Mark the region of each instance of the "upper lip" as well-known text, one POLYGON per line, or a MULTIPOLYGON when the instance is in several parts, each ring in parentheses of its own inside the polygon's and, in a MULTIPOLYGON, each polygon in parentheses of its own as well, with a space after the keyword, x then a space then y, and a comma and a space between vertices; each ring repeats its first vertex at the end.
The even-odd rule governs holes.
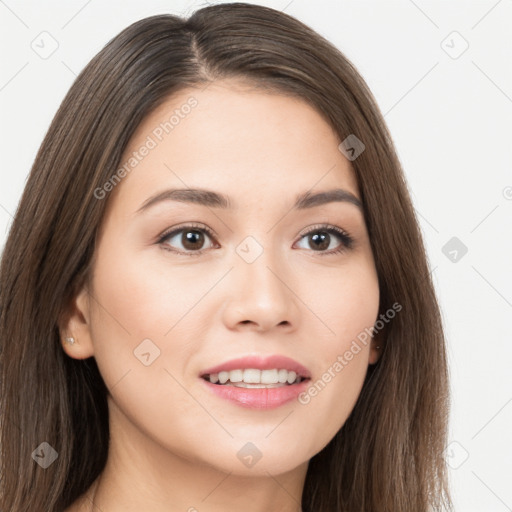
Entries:
POLYGON ((296 361, 288 357, 281 355, 261 356, 263 355, 251 355, 230 360, 204 370, 200 374, 201 377, 223 371, 229 371, 239 369, 258 369, 262 370, 271 369, 285 369, 289 371, 293 371, 298 375, 304 378, 312 378, 308 369, 296 361))

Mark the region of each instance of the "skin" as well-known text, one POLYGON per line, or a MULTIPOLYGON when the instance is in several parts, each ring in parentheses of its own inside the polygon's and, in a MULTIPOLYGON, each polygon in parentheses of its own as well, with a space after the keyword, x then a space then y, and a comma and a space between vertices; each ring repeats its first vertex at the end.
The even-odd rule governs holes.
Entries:
POLYGON ((206 368, 244 355, 283 354, 305 365, 316 382, 350 346, 357 335, 374 324, 378 316, 379 290, 374 261, 362 211, 349 202, 333 202, 302 211, 291 208, 297 194, 343 188, 360 199, 354 172, 338 146, 341 141, 315 109, 298 99, 254 89, 242 81, 222 80, 202 89, 188 89, 176 94, 145 119, 133 136, 122 162, 143 145, 149 134, 192 96, 199 104, 115 187, 98 236, 92 277, 70 306, 70 317, 60 329, 64 336, 74 335, 78 343, 62 345, 69 356, 78 359, 94 356, 110 393, 108 398, 111 441, 107 465, 97 482, 68 511, 93 510, 109 511, 165 511, 236 512, 300 511, 300 502, 309 459, 319 452, 343 425, 358 399, 369 364, 377 362, 376 338, 365 346, 306 406, 295 400, 273 410, 247 409, 209 393, 199 375, 206 368), (135 213, 150 196, 167 188, 206 188, 229 196, 235 207, 231 210, 175 201, 164 201, 139 214, 135 213), (195 244, 201 255, 180 254, 163 249, 166 245, 186 253, 180 233, 159 244, 158 239, 165 230, 192 222, 209 227, 216 236, 195 244), (337 254, 323 254, 344 245, 343 240, 332 234, 328 249, 317 249, 309 236, 303 236, 310 227, 326 223, 342 228, 354 238, 354 246, 337 254), (235 250, 248 235, 257 240, 264 252, 249 264, 235 250), (159 348, 161 355, 146 367, 133 352, 147 338, 159 348), (263 454, 255 466, 245 467, 236 454, 249 441, 263 454))

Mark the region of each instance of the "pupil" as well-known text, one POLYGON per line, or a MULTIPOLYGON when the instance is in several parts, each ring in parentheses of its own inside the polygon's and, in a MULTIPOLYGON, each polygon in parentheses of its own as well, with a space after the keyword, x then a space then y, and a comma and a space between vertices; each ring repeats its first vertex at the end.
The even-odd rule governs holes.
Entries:
POLYGON ((315 234, 310 238, 313 240, 314 244, 313 248, 325 249, 328 248, 330 240, 329 239, 330 237, 328 233, 324 233, 320 234, 315 234))
POLYGON ((204 242, 204 236, 201 232, 197 231, 189 231, 184 233, 182 241, 184 247, 188 249, 196 249, 202 246, 202 243, 198 244, 196 242, 204 242))

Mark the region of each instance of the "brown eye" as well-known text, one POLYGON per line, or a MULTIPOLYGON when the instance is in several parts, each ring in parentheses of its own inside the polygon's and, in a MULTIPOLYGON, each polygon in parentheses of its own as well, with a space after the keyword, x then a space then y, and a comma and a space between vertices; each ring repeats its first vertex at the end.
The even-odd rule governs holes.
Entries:
POLYGON ((188 250, 194 250, 201 249, 204 243, 204 238, 205 240, 204 234, 196 230, 188 230, 182 232, 181 241, 184 248, 188 250))
POLYGON ((350 235, 336 226, 332 226, 317 226, 302 235, 299 242, 306 242, 301 248, 309 249, 322 255, 329 255, 339 253, 345 250, 352 248, 354 241, 350 235))
POLYGON ((214 245, 212 241, 213 235, 206 227, 185 226, 178 229, 175 229, 170 232, 163 235, 158 242, 164 249, 180 253, 189 254, 194 253, 199 254, 204 250, 211 248, 214 245), (208 246, 208 240, 210 240, 210 245, 208 246))
POLYGON ((314 250, 324 250, 329 248, 331 237, 329 233, 323 232, 318 232, 310 236, 308 234, 309 240, 309 246, 314 250))

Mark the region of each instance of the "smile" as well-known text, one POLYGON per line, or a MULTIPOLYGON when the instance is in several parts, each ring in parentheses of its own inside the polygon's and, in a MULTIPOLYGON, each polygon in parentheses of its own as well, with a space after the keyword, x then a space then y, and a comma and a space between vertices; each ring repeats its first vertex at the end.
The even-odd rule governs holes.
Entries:
POLYGON ((222 371, 218 373, 206 374, 203 378, 214 384, 225 385, 229 385, 237 387, 252 388, 269 388, 285 386, 300 382, 306 378, 301 376, 292 370, 282 369, 269 369, 263 370, 250 368, 248 369, 237 369, 229 371, 222 371))

